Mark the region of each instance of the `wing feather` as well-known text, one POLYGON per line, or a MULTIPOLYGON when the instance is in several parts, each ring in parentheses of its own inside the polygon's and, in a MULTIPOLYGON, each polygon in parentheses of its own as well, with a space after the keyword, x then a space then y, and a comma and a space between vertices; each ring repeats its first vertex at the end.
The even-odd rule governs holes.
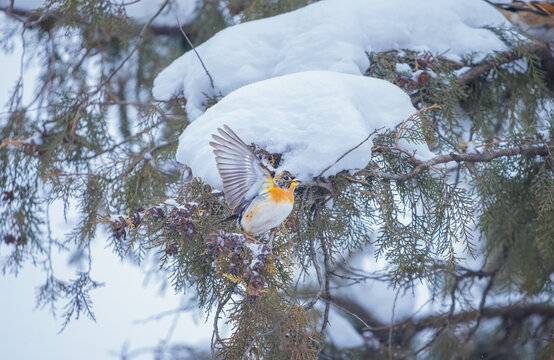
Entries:
POLYGON ((233 214, 239 214, 259 192, 263 184, 265 178, 270 175, 252 151, 250 147, 243 142, 226 124, 222 128, 218 128, 218 134, 212 134, 214 141, 210 143, 214 150, 218 171, 222 180, 225 199, 228 204, 233 210, 233 214))
POLYGON ((514 1, 511 3, 496 3, 489 0, 484 0, 488 3, 492 5, 501 11, 506 11, 514 13, 515 12, 524 12, 533 13, 539 15, 548 15, 547 9, 546 11, 544 6, 542 6, 542 2, 538 2, 534 1, 528 3, 521 1, 514 1))
POLYGON ((541 2, 533 1, 529 3, 529 6, 537 10, 542 12, 543 15, 548 16, 553 16, 554 14, 554 4, 546 2, 541 2))

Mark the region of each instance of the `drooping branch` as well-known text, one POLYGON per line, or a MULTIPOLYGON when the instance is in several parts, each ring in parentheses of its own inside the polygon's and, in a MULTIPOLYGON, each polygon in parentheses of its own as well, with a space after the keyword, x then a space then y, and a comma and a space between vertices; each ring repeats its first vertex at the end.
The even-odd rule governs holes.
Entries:
POLYGON ((127 62, 143 43, 146 32, 153 22, 169 4, 169 0, 166 0, 158 9, 157 11, 148 21, 142 28, 138 36, 136 43, 129 53, 111 73, 100 83, 90 96, 93 96, 101 90, 125 64, 127 62))
MULTIPOLYGON (((43 27, 51 27, 62 21, 62 16, 58 14, 50 12, 50 13, 41 14, 33 10, 30 10, 18 8, 13 8, 9 7, 0 7, 0 11, 4 12, 13 19, 24 23, 24 26, 28 28, 43 27)), ((182 36, 182 30, 177 26, 172 26, 152 24, 148 28, 148 30, 155 35, 160 35, 178 38, 182 36)), ((182 29, 188 34, 194 37, 197 33, 196 27, 194 26, 183 25, 182 29)), ((90 22, 83 18, 78 21, 79 25, 85 28, 91 26, 90 22)))
POLYGON ((88 101, 101 91, 123 67, 141 46, 144 40, 146 32, 152 23, 161 13, 167 6, 170 0, 166 0, 158 9, 157 11, 142 28, 139 34, 135 44, 131 50, 124 59, 120 62, 118 66, 107 75, 93 91, 86 94, 77 104, 77 110, 73 118, 70 133, 69 135, 72 140, 76 136, 75 132, 77 128, 77 124, 83 110, 88 105, 88 101))

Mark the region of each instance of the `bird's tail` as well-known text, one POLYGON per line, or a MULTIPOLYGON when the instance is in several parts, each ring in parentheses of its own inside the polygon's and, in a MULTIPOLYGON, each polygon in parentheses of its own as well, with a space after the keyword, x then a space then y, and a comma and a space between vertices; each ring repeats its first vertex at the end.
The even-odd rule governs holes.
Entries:
POLYGON ((239 215, 235 215, 237 214, 233 215, 232 215, 220 221, 222 222, 219 223, 224 223, 235 220, 239 219, 239 215))

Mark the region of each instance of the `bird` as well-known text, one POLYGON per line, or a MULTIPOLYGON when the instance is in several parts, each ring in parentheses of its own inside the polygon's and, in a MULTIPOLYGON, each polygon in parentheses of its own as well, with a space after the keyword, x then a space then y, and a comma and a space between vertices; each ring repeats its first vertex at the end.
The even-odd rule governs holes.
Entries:
POLYGON ((528 3, 521 1, 515 1, 511 3, 495 3, 488 0, 484 0, 493 6, 499 11, 517 28, 530 38, 547 44, 554 39, 554 4, 543 1, 532 1, 528 3))
POLYGON ((213 148, 217 169, 222 181, 225 200, 238 220, 239 225, 242 230, 255 235, 259 235, 279 226, 291 213, 294 203, 294 190, 301 183, 290 171, 284 170, 277 175, 260 161, 251 148, 243 142, 239 136, 227 125, 223 125, 223 128, 216 129, 219 134, 212 134, 213 141, 209 143, 213 148))

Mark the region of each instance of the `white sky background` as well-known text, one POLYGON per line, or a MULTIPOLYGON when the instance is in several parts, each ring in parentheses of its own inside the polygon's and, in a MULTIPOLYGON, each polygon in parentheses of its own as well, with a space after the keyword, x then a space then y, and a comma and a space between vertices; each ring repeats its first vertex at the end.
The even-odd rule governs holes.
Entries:
MULTIPOLYGON (((152 277, 148 285, 145 284, 146 269, 121 261, 106 245, 106 236, 100 232, 92 244, 93 262, 91 276, 96 281, 104 282, 105 286, 91 292, 96 323, 83 316, 78 321, 72 321, 62 333, 58 335, 62 322, 61 318, 54 319, 47 309, 35 309, 35 289, 45 281, 45 275, 41 268, 27 263, 17 277, 10 275, 0 276, 0 359, 99 359, 114 358, 111 352, 119 352, 124 344, 128 344, 129 350, 157 345, 159 341, 165 338, 173 320, 173 316, 141 324, 134 322, 165 311, 177 308, 184 299, 183 295, 176 295, 169 285, 164 292, 160 292, 162 277, 152 277)), ((207 351, 212 327, 212 319, 204 323, 205 315, 200 311, 195 314, 182 314, 170 341, 193 345, 202 344, 207 351)), ((0 86, 0 118, 5 117, 8 95, 15 85, 20 71, 21 44, 17 41, 12 54, 7 54, 0 50, 1 77, 0 86)), ((60 238, 73 227, 64 223, 62 203, 54 203, 50 210, 53 233, 60 238)), ((76 268, 68 265, 69 254, 55 255, 55 274, 65 280, 75 277, 76 268)), ((25 71, 24 99, 32 99, 34 82, 39 70, 36 65, 30 65, 25 71)), ((77 212, 74 208, 69 213, 69 221, 76 219, 77 212)), ((133 359, 151 359, 150 353, 133 359)), ((0 24, 8 19, 0 12, 0 24)), ((64 312, 59 308, 58 315, 64 312)))

